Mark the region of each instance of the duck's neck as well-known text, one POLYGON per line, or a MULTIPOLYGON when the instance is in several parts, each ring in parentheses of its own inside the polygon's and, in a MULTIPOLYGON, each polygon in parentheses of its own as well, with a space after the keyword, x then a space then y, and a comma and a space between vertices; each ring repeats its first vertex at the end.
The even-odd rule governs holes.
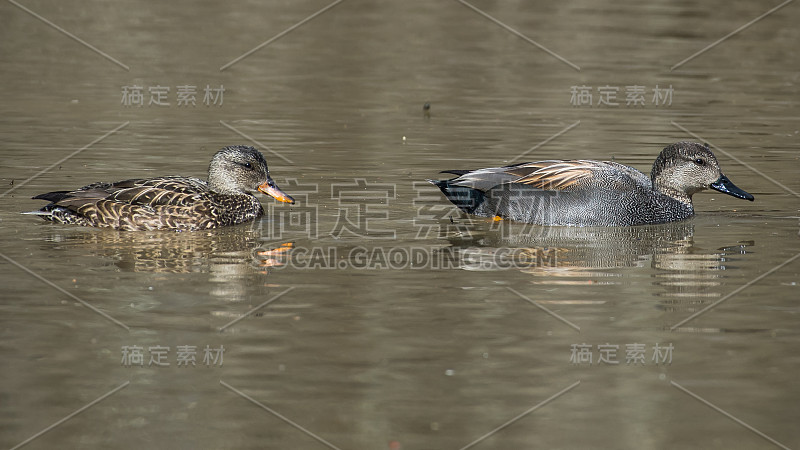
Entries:
POLYGON ((209 182, 209 189, 213 192, 217 194, 230 196, 234 196, 249 195, 248 193, 240 190, 228 188, 223 185, 214 185, 209 182))
POLYGON ((672 179, 674 170, 668 163, 672 157, 665 152, 662 152, 655 161, 651 173, 651 183, 654 190, 660 193, 690 206, 692 205, 692 196, 693 192, 687 192, 677 189, 665 181, 672 179))
POLYGON ((653 189, 658 192, 664 195, 674 199, 682 203, 692 206, 692 195, 674 188, 666 185, 662 183, 657 180, 653 180, 653 189))
POLYGON ((235 187, 233 180, 229 180, 222 177, 218 172, 214 174, 209 174, 208 182, 208 186, 211 191, 218 194, 227 195, 246 195, 248 193, 235 187))

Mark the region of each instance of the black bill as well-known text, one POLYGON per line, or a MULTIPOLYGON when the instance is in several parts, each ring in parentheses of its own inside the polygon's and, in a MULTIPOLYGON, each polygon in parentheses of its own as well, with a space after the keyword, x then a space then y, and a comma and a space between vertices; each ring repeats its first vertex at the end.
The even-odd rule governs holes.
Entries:
POLYGON ((719 179, 715 182, 710 185, 710 188, 718 191, 738 198, 745 199, 750 201, 754 201, 754 196, 743 190, 734 185, 725 175, 721 175, 719 179))

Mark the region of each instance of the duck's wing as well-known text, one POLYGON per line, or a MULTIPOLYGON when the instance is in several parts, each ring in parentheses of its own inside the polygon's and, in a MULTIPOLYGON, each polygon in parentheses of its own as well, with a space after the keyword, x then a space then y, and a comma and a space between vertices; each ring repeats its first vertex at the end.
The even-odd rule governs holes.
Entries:
POLYGON ((181 177, 162 177, 147 179, 131 179, 113 183, 94 183, 73 191, 58 191, 37 195, 34 199, 46 200, 61 206, 73 206, 105 200, 134 205, 149 206, 169 205, 180 206, 188 206, 208 196, 210 192, 206 182, 197 178, 181 177))
POLYGON ((506 184, 524 184, 537 189, 567 191, 577 189, 607 188, 621 189, 630 188, 637 185, 647 185, 651 182, 645 175, 633 168, 616 163, 587 160, 546 160, 519 164, 510 166, 481 169, 464 173, 463 171, 448 171, 461 175, 449 182, 453 185, 467 187, 485 192, 495 187, 506 184))
POLYGON ((158 178, 126 180, 108 185, 103 190, 107 192, 105 199, 127 204, 147 206, 190 206, 208 198, 210 193, 206 182, 197 178, 181 177, 162 177, 158 178))
POLYGON ((71 200, 79 201, 83 199, 87 201, 106 199, 141 205, 183 204, 197 195, 205 195, 209 193, 208 184, 199 178, 181 177, 162 177, 158 178, 134 179, 119 181, 115 183, 94 183, 72 191, 55 191, 37 195, 34 199, 45 200, 55 203, 71 200))
POLYGON ((111 184, 111 188, 122 189, 144 187, 167 190, 173 192, 189 194, 198 193, 205 193, 209 191, 207 181, 192 177, 170 176, 168 177, 163 177, 144 179, 134 179, 122 181, 111 184))
POLYGON ((171 205, 167 204, 153 205, 136 204, 116 201, 112 199, 102 199, 92 203, 65 205, 61 202, 57 206, 66 206, 94 226, 109 227, 126 230, 145 230, 164 229, 185 230, 204 229, 213 226, 211 213, 212 205, 207 198, 195 202, 189 205, 171 205))
POLYGON ((52 202, 35 213, 45 216, 59 215, 64 222, 98 226, 109 226, 122 229, 152 229, 168 227, 177 228, 174 224, 186 222, 192 224, 192 228, 205 228, 204 218, 210 216, 209 211, 213 209, 211 193, 205 181, 196 178, 178 177, 162 177, 149 179, 133 179, 112 183, 94 183, 73 191, 57 191, 39 195, 33 198, 47 200, 52 202))

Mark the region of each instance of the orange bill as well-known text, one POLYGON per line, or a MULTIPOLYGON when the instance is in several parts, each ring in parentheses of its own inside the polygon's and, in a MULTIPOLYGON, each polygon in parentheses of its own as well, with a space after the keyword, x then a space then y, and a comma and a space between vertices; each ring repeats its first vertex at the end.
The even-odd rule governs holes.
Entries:
POLYGON ((259 191, 272 197, 281 202, 289 203, 294 204, 295 202, 293 198, 284 192, 270 179, 266 182, 258 186, 258 191, 259 191))

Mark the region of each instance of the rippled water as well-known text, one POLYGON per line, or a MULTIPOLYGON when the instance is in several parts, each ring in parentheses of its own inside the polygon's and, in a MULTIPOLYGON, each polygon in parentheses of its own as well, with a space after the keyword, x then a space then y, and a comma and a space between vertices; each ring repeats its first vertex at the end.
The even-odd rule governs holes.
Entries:
POLYGON ((38 1, 3 4, 0 127, 0 219, 2 296, 0 322, 0 445, 36 448, 466 448, 745 448, 798 447, 800 267, 798 59, 798 6, 790 3, 673 70, 675 65, 780 3, 594 2, 341 2, 242 59, 235 59, 330 4, 316 1, 224 4, 105 2, 66 4, 38 1), (695 195, 696 218, 682 223, 630 228, 541 228, 456 215, 427 179, 446 169, 468 169, 529 160, 561 158, 613 159, 647 171, 661 148, 680 139, 710 142, 728 178, 757 198, 753 204, 714 192, 695 195), (101 181, 174 174, 202 176, 215 149, 240 142, 263 150, 276 181, 299 201, 293 208, 264 201, 269 214, 255 223, 200 233, 122 232, 51 225, 18 213, 40 207, 32 195, 101 181), (145 106, 126 106, 121 102, 124 86, 142 86, 145 106), (178 86, 196 85, 195 106, 178 106, 178 86), (570 89, 583 85, 592 95, 592 106, 572 104, 570 89), (644 106, 625 105, 629 86, 644 86, 644 106), (489 20, 471 5, 558 55, 559 59, 489 20), (107 59, 45 23, 35 13, 109 55, 107 59), (222 105, 204 105, 204 87, 224 90, 222 105), (147 105, 157 86, 168 86, 167 106, 147 105), (126 349, 142 347, 144 364, 122 364, 126 349), (671 105, 653 102, 655 87, 673 89, 671 105), (597 104, 604 90, 616 88, 618 106, 597 104), (585 343, 593 362, 570 362, 585 343), (179 365, 179 355, 191 356, 195 345, 195 365, 179 365), (618 346, 616 358, 601 352, 605 345, 618 346), (162 346, 168 367, 155 367, 162 346))

